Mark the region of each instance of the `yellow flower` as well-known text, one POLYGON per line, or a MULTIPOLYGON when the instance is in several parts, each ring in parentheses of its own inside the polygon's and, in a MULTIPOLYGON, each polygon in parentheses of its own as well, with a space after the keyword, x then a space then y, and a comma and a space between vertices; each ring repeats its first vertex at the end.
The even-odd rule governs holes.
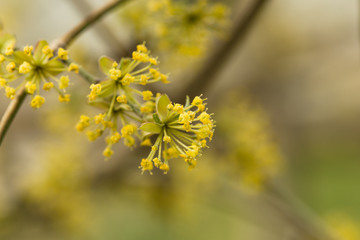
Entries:
POLYGON ((16 90, 14 88, 6 86, 8 87, 5 88, 6 96, 7 97, 11 99, 14 99, 15 97, 16 90))
POLYGON ((122 78, 121 82, 123 86, 127 86, 131 84, 133 81, 134 83, 135 78, 128 73, 122 78))
POLYGON ((147 90, 148 91, 143 91, 142 94, 144 102, 145 101, 151 100, 151 98, 153 95, 153 93, 152 92, 147 90))
POLYGON ((51 58, 53 55, 53 50, 48 46, 50 45, 45 45, 42 49, 42 53, 44 54, 49 58, 51 58))
POLYGON ((113 68, 109 70, 110 76, 111 79, 116 80, 121 77, 121 70, 113 68))
POLYGON ((71 63, 68 68, 68 70, 69 72, 74 71, 75 73, 79 73, 79 66, 77 64, 73 63, 71 63))
POLYGON ((68 87, 69 83, 69 81, 70 81, 68 76, 61 76, 60 78, 59 87, 60 89, 64 89, 68 87))
POLYGON ((141 164, 139 168, 141 168, 142 174, 146 171, 147 171, 151 172, 149 173, 152 174, 151 170, 153 169, 153 164, 151 160, 147 159, 142 159, 141 164))
POLYGON ((122 96, 118 96, 116 100, 117 100, 117 102, 126 104, 127 102, 127 100, 126 95, 120 95, 122 96))
POLYGON ((25 46, 23 50, 26 55, 30 56, 31 55, 33 50, 33 46, 29 45, 28 45, 26 46, 25 46))
POLYGON ((90 119, 89 117, 85 115, 81 115, 80 118, 80 119, 76 126, 77 131, 81 132, 87 127, 90 125, 90 119))
POLYGON ((70 94, 67 94, 63 95, 59 95, 58 99, 59 99, 60 102, 69 102, 70 100, 70 94))
POLYGON ((15 71, 16 65, 14 62, 11 62, 7 64, 6 69, 7 71, 11 73, 15 71))
POLYGON ((34 92, 35 92, 37 88, 36 84, 29 82, 28 81, 25 85, 25 87, 26 91, 30 94, 34 94, 34 92))
POLYGON ((114 152, 110 149, 112 148, 107 147, 103 152, 103 155, 106 157, 111 157, 112 156, 114 152))
POLYGON ((37 96, 34 96, 30 103, 31 107, 34 108, 40 108, 45 102, 45 98, 39 95, 35 95, 37 96))
POLYGON ((43 90, 48 91, 54 87, 54 84, 51 82, 46 82, 45 84, 44 82, 43 89, 43 90))
POLYGON ((137 128, 136 126, 132 124, 127 124, 129 125, 125 125, 121 130, 122 137, 126 137, 131 135, 135 132, 137 128))
POLYGON ((19 67, 19 73, 25 74, 30 72, 31 68, 31 65, 27 62, 26 61, 24 62, 19 67))
POLYGON ((69 58, 68 59, 68 54, 67 50, 63 49, 64 48, 59 48, 58 51, 58 57, 63 60, 68 60, 69 58))

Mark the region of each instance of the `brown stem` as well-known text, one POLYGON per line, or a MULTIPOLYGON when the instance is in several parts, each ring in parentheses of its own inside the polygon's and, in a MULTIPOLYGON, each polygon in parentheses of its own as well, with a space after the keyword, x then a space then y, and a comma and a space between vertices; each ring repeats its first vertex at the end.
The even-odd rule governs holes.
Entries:
MULTIPOLYGON (((53 42, 52 47, 54 49, 61 47, 66 48, 84 31, 89 27, 95 23, 102 17, 115 8, 121 4, 126 2, 129 0, 119 0, 115 1, 111 1, 99 9, 92 13, 76 26, 71 30, 63 36, 53 42)), ((3 140, 17 113, 25 99, 27 94, 23 87, 8 106, 3 115, 0 122, 0 147, 3 140)))
POLYGON ((216 78, 216 74, 226 66, 228 58, 235 46, 238 46, 247 34, 250 29, 259 15, 261 11, 269 0, 255 0, 250 2, 250 6, 240 13, 237 19, 233 30, 229 40, 219 47, 214 52, 208 59, 204 64, 200 71, 196 73, 188 83, 189 84, 172 99, 176 101, 174 102, 179 102, 183 101, 183 95, 186 94, 191 98, 202 93, 216 78))
POLYGON ((25 99, 27 94, 24 87, 22 87, 18 92, 14 99, 12 100, 6 110, 1 119, 0 124, 0 147, 6 133, 10 126, 17 113, 25 99))
POLYGON ((91 25, 98 21, 99 19, 118 6, 130 0, 118 0, 116 1, 111 1, 91 14, 89 15, 81 22, 66 34, 62 37, 57 40, 55 44, 56 44, 56 47, 52 47, 55 49, 57 47, 61 47, 65 48, 69 46, 72 42, 74 40, 86 29, 91 25))

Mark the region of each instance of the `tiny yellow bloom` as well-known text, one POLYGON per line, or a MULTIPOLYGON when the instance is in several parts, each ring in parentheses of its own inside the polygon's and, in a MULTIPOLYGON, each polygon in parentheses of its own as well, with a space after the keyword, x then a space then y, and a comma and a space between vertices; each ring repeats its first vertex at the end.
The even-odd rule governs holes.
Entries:
POLYGON ((7 71, 11 73, 15 71, 16 65, 14 62, 11 62, 7 64, 6 69, 7 71))
POLYGON ((116 143, 119 142, 120 138, 121 140, 121 136, 120 133, 116 132, 114 133, 113 133, 111 137, 110 138, 110 139, 112 143, 116 143))
POLYGON ((13 54, 14 52, 14 46, 8 46, 5 51, 5 55, 8 56, 13 54))
POLYGON ((79 66, 77 64, 73 63, 71 63, 68 68, 68 70, 69 72, 74 71, 75 73, 79 73, 79 66))
POLYGON ((173 105, 173 110, 178 113, 180 114, 184 112, 184 108, 183 105, 177 103, 177 105, 176 103, 174 107, 173 105))
POLYGON ((16 90, 14 88, 6 86, 8 87, 5 88, 6 96, 7 97, 11 99, 14 99, 15 97, 16 90))
POLYGON ((156 79, 160 77, 160 73, 157 69, 151 68, 150 67, 149 71, 153 76, 154 79, 156 79))
POLYGON ((53 50, 49 47, 51 46, 47 45, 43 47, 42 52, 44 54, 49 58, 51 58, 53 55, 53 50))
POLYGON ((7 86, 7 82, 6 79, 2 78, 0 78, 0 89, 2 87, 6 87, 7 86))
POLYGON ((127 124, 129 125, 125 125, 121 130, 122 137, 126 137, 131 135, 135 132, 137 128, 136 126, 132 124, 127 124))
POLYGON ((142 94, 144 102, 145 101, 151 100, 151 98, 153 95, 153 93, 152 92, 147 90, 148 91, 143 91, 142 94))
POLYGON ((160 74, 160 78, 161 82, 166 84, 171 82, 168 81, 168 77, 164 74, 160 74))
POLYGON ((26 91, 30 94, 34 94, 35 90, 36 92, 37 87, 35 83, 27 82, 26 81, 25 87, 26 91))
POLYGON ((121 95, 116 98, 117 102, 126 104, 127 102, 127 100, 126 95, 121 95))
POLYGON ((51 82, 46 82, 45 84, 44 82, 43 89, 43 90, 48 91, 54 87, 54 84, 51 82))
POLYGON ((141 143, 140 145, 143 146, 151 146, 152 144, 150 138, 145 138, 141 143))
POLYGON ((1 54, 0 55, 0 63, 4 62, 5 60, 5 56, 1 54))
POLYGON ((90 119, 89 117, 85 115, 81 115, 80 118, 80 119, 76 126, 77 131, 81 132, 87 127, 90 125, 90 119))
POLYGON ((23 64, 22 63, 19 67, 19 73, 24 74, 28 73, 30 72, 32 67, 28 62, 24 61, 23 64))
POLYGON ((89 141, 94 141, 99 137, 99 133, 95 131, 87 131, 86 134, 88 138, 89 141))
POLYGON ((165 175, 169 170, 169 165, 165 163, 164 163, 162 164, 161 164, 159 168, 161 169, 159 170, 163 170, 165 175))
POLYGON ((203 100, 198 96, 197 96, 193 99, 192 104, 192 105, 197 106, 202 104, 203 102, 203 100))
POLYGON ((130 83, 134 82, 135 78, 136 77, 131 76, 128 72, 122 79, 121 82, 123 86, 127 86, 131 84, 130 83))
POLYGON ((149 57, 146 53, 142 53, 135 51, 134 51, 132 55, 133 59, 136 61, 144 62, 148 62, 149 61, 149 57))
POLYGON ((30 103, 31 107, 36 108, 40 108, 45 102, 45 98, 39 95, 36 95, 31 101, 30 103))
POLYGON ((23 50, 26 55, 31 56, 33 50, 33 46, 29 45, 25 46, 23 50))
POLYGON ((149 62, 154 65, 157 65, 158 63, 157 59, 153 58, 149 58, 149 62))
POLYGON ((96 115, 94 118, 96 124, 99 124, 103 122, 105 118, 105 114, 99 113, 101 114, 96 115))
POLYGON ((121 77, 121 70, 113 68, 112 67, 109 71, 110 75, 110 78, 114 80, 116 80, 121 77))
POLYGON ((150 173, 151 174, 152 174, 151 171, 153 169, 153 165, 152 161, 151 161, 148 159, 142 159, 141 164, 139 168, 141 168, 142 172, 142 175, 145 171, 149 171, 150 173))
POLYGON ((58 55, 60 59, 64 60, 68 60, 68 51, 62 48, 59 48, 58 51, 58 55))
POLYGON ((141 75, 140 80, 140 84, 142 85, 146 85, 149 78, 145 75, 141 75))
POLYGON ((157 158, 154 158, 153 160, 155 167, 159 168, 157 167, 161 166, 162 162, 157 158))
POLYGON ((115 68, 119 65, 118 64, 115 60, 112 64, 112 67, 115 68))
POLYGON ((146 47, 144 43, 142 44, 137 45, 137 51, 140 52, 147 53, 148 49, 146 47))
POLYGON ((164 142, 170 143, 171 141, 171 140, 170 136, 164 136, 163 139, 164 142))
POLYGON ((58 99, 59 99, 60 102, 69 102, 70 100, 70 94, 67 94, 63 95, 59 95, 58 99))
POLYGON ((69 81, 70 81, 68 76, 61 76, 60 78, 59 87, 60 89, 64 89, 68 87, 69 83, 69 81))
POLYGON ((112 156, 114 152, 112 151, 110 147, 109 147, 105 148, 105 150, 103 151, 103 155, 106 157, 111 157, 112 156))

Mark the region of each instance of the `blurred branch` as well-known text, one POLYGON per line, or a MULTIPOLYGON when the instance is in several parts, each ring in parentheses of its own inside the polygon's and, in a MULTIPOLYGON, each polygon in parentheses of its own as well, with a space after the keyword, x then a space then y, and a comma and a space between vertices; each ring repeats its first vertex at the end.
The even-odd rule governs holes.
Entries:
MULTIPOLYGON (((108 49, 112 51, 117 56, 124 56, 124 54, 128 52, 128 49, 125 47, 114 33, 114 31, 109 28, 107 24, 103 22, 100 22, 93 28, 97 35, 108 47, 108 49)), ((74 1, 70 0, 69 2, 77 9, 80 14, 85 15, 89 12, 91 12, 92 8, 88 1, 86 0, 80 0, 74 1)))
POLYGON ((264 199, 267 204, 276 209, 276 211, 295 226, 302 232, 307 235, 309 235, 307 239, 322 240, 340 240, 331 234, 328 230, 322 223, 318 221, 318 218, 311 213, 298 199, 285 189, 283 187, 279 182, 269 182, 266 187, 266 194, 264 194, 264 199))
POLYGON ((125 3, 126 2, 130 0, 118 0, 116 1, 110 1, 102 7, 95 11, 93 13, 89 15, 81 22, 66 34, 62 37, 55 41, 55 46, 57 47, 61 47, 65 48, 73 42, 82 32, 102 18, 106 14, 114 9, 121 4, 125 3))
MULTIPOLYGON (((52 49, 56 49, 60 47, 66 48, 83 32, 112 10, 121 4, 126 2, 129 0, 120 0, 116 1, 111 1, 92 13, 76 26, 63 36, 53 41, 52 45, 52 49)), ((0 122, 0 147, 6 134, 18 111, 26 98, 27 94, 24 88, 22 88, 15 97, 6 109, 0 122)))
POLYGON ((213 83, 216 78, 216 74, 220 72, 221 69, 228 64, 229 56, 237 45, 241 44, 262 10, 269 1, 270 0, 254 0, 249 2, 248 7, 245 7, 245 10, 241 11, 238 16, 235 24, 231 34, 228 40, 224 44, 217 48, 211 56, 207 60, 203 65, 199 72, 195 74, 182 91, 172 98, 177 102, 181 102, 183 99, 184 93, 192 98, 193 97, 200 94, 213 83))

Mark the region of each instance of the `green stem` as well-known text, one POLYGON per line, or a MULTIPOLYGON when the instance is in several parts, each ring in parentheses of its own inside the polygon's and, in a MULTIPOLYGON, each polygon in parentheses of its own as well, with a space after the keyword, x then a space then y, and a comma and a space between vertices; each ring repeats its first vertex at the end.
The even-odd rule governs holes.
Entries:
MULTIPOLYGON (((118 0, 116 1, 111 1, 96 11, 91 14, 71 30, 62 37, 54 41, 51 48, 55 50, 61 47, 66 48, 83 32, 99 20, 105 15, 118 6, 123 3, 127 2, 129 0, 118 0)), ((8 106, 3 115, 0 122, 0 147, 2 142, 18 111, 26 98, 27 94, 23 87, 16 96, 8 106)), ((79 72, 86 80, 90 81, 89 75, 86 75, 86 73, 79 70, 79 72)))

